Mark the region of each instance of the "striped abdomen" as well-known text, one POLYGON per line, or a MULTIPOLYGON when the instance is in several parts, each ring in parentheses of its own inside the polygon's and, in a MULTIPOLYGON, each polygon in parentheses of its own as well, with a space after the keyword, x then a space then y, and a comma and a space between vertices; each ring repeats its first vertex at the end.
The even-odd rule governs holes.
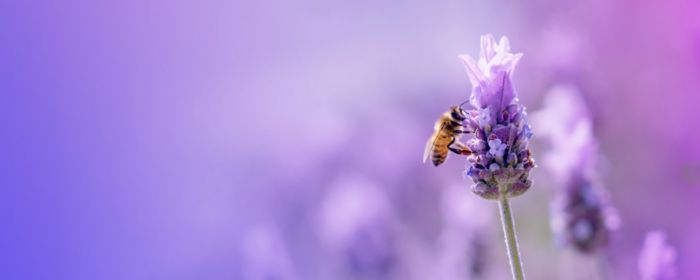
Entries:
POLYGON ((453 136, 443 129, 443 130, 437 133, 432 150, 432 161, 435 166, 437 166, 445 162, 449 151, 448 146, 452 140, 453 136))

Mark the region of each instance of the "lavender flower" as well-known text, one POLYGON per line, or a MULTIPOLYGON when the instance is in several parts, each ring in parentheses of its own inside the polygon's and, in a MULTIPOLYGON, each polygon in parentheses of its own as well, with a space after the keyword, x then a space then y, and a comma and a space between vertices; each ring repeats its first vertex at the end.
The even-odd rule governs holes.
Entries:
POLYGON ((475 184, 471 191, 484 198, 496 200, 501 192, 512 198, 523 193, 533 184, 528 177, 531 169, 535 166, 528 147, 528 141, 532 135, 530 127, 525 118, 526 114, 524 106, 520 105, 514 88, 511 81, 511 76, 518 61, 522 57, 521 53, 514 54, 510 52, 508 38, 502 37, 498 43, 491 34, 481 36, 481 50, 478 61, 467 55, 460 55, 466 68, 472 87, 470 102, 474 109, 467 111, 466 127, 473 132, 474 138, 466 143, 474 153, 468 157, 468 166, 466 174, 475 184))
POLYGON ((638 264, 641 277, 642 280, 664 280, 675 279, 676 275, 676 268, 675 264, 677 256, 675 248, 667 244, 666 239, 666 234, 662 231, 654 231, 647 233, 643 248, 640 255, 638 264))
POLYGON ((548 138, 552 144, 552 151, 545 156, 545 165, 552 173, 556 183, 560 186, 551 207, 552 216, 551 225, 555 237, 559 244, 572 246, 578 251, 584 253, 592 253, 603 247, 608 243, 610 232, 618 226, 618 220, 615 209, 610 206, 607 195, 599 181, 597 172, 598 154, 597 143, 593 136, 592 127, 588 112, 576 88, 572 86, 556 86, 548 94, 545 101, 546 108, 542 111, 535 113, 533 117, 534 123, 544 128, 542 134, 548 138))
POLYGON ((472 132, 473 138, 467 144, 472 153, 468 158, 466 176, 471 178, 474 183, 471 191, 483 198, 498 200, 501 218, 510 265, 513 279, 520 280, 525 278, 520 257, 513 219, 508 198, 520 195, 529 189, 532 183, 528 178, 530 170, 535 166, 527 143, 532 135, 530 127, 525 118, 525 108, 518 103, 517 95, 511 81, 513 71, 522 54, 511 54, 507 38, 503 37, 497 43, 492 35, 488 34, 481 37, 481 51, 478 61, 467 55, 460 56, 464 63, 472 86, 470 100, 473 110, 466 111, 465 127, 472 132))

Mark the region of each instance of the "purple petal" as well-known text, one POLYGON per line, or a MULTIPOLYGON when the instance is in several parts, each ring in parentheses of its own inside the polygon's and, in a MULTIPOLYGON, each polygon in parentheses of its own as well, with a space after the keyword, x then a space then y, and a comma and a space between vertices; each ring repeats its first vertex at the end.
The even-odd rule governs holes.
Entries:
MULTIPOLYGON (((481 45, 480 57, 484 58, 486 61, 490 61, 496 54, 496 51, 498 46, 493 35, 491 34, 485 34, 480 37, 480 47, 481 45)), ((505 37, 504 36, 501 40, 502 42, 505 37)))
POLYGON ((476 62, 471 56, 467 55, 459 55, 458 57, 461 59, 467 71, 469 78, 471 84, 473 88, 480 86, 482 82, 485 78, 478 66, 476 62))
POLYGON ((478 195, 483 198, 488 199, 497 199, 499 195, 497 187, 488 185, 488 184, 483 183, 479 183, 472 186, 472 192, 478 195))

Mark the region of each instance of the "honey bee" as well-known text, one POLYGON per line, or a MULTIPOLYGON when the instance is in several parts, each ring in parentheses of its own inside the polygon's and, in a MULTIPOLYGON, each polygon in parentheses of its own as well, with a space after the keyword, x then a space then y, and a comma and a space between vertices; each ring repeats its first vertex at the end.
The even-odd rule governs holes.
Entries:
POLYGON ((453 106, 439 118, 434 127, 435 131, 426 144, 423 159, 424 163, 428 157, 432 155, 432 163, 437 166, 443 163, 446 159, 448 155, 448 150, 461 155, 469 155, 473 152, 467 147, 459 142, 457 138, 459 134, 472 133, 466 130, 462 123, 466 118, 464 110, 462 109, 461 106, 453 106))

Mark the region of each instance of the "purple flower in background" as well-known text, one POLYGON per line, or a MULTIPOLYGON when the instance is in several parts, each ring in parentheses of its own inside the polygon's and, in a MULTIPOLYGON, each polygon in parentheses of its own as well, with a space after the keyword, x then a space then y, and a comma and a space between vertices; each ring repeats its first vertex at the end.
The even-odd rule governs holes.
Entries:
POLYGON ((676 270, 676 263, 677 253, 675 248, 667 244, 666 235, 663 231, 654 231, 647 233, 643 248, 640 255, 638 264, 641 277, 642 280, 666 280, 675 279, 677 271, 676 270))
POLYGON ((570 179, 571 174, 578 172, 593 177, 597 163, 597 144, 594 140, 590 114, 577 88, 571 85, 555 85, 548 92, 545 97, 543 109, 532 114, 531 118, 533 123, 538 127, 538 136, 547 139, 551 144, 551 150, 544 155, 543 161, 544 165, 551 173, 559 184, 570 179))
POLYGON ((485 275, 487 268, 488 260, 487 245, 484 237, 489 236, 487 225, 493 221, 493 214, 488 211, 482 211, 489 203, 470 194, 469 190, 458 184, 444 189, 442 196, 443 216, 444 222, 438 241, 438 254, 436 258, 434 277, 438 279, 450 280, 455 279, 475 279, 485 275))
POLYGON ((333 183, 322 205, 319 228, 322 239, 333 258, 337 259, 341 267, 354 277, 377 277, 386 278, 395 266, 397 257, 396 252, 395 235, 391 205, 388 197, 379 187, 369 180, 362 177, 343 177, 333 183))
POLYGON ((551 227, 559 244, 573 246, 578 252, 591 253, 607 244, 611 230, 617 227, 619 222, 614 208, 609 205, 609 200, 599 181, 596 170, 598 158, 597 143, 593 137, 592 126, 587 109, 574 86, 557 86, 552 89, 546 97, 544 110, 533 114, 533 122, 544 129, 542 135, 548 138, 552 144, 552 149, 545 157, 545 165, 554 176, 555 182, 560 186, 551 207, 552 214, 551 227))
POLYGON ((516 92, 511 81, 511 76, 518 61, 522 57, 521 53, 514 54, 510 52, 508 38, 502 37, 498 43, 493 36, 489 34, 481 37, 481 50, 478 61, 467 55, 460 55, 466 68, 472 86, 470 102, 474 109, 467 111, 466 127, 473 132, 474 137, 466 144, 474 153, 468 157, 468 168, 466 174, 475 184, 472 188, 473 192, 486 199, 496 199, 501 191, 511 197, 524 193, 533 184, 528 178, 529 172, 534 166, 528 146, 528 141, 532 134, 530 127, 525 118, 526 114, 524 106, 519 104, 516 92))
POLYGON ((586 253, 592 253, 608 244, 610 232, 616 227, 614 210, 607 204, 607 198, 602 191, 602 189, 590 180, 582 177, 574 177, 564 186, 564 190, 557 194, 552 204, 552 215, 551 226, 558 243, 562 245, 570 245, 579 252, 586 253))
POLYGON ((282 233, 273 225, 260 225, 248 231, 244 237, 242 246, 244 263, 244 280, 264 280, 269 279, 292 280, 300 279, 297 273, 287 248, 283 240, 282 233))

